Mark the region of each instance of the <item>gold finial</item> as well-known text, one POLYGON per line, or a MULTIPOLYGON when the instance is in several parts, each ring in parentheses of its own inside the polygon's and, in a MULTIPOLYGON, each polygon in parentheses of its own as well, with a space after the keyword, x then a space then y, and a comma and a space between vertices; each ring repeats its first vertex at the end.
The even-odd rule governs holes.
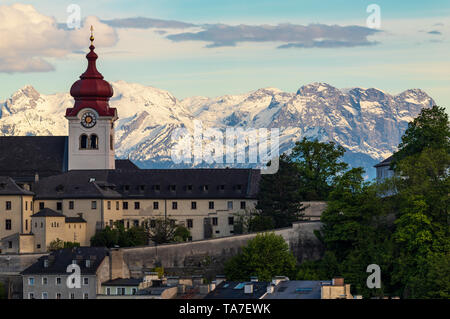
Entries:
POLYGON ((93 34, 93 30, 94 30, 93 26, 91 25, 90 29, 91 33, 90 39, 91 43, 92 46, 93 44, 94 38, 93 34))

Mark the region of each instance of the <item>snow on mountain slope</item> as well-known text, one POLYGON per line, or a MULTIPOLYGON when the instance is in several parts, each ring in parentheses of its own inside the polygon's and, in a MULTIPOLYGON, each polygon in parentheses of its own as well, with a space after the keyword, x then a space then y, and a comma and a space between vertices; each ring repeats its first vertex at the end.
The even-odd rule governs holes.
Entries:
MULTIPOLYGON (((202 121, 203 128, 212 127, 222 129, 229 127, 256 128, 279 128, 281 133, 280 139, 281 151, 288 151, 302 136, 315 137, 322 141, 333 140, 348 149, 344 160, 355 166, 363 166, 371 177, 374 173, 373 165, 391 154, 395 150, 408 123, 425 107, 431 107, 434 103, 433 99, 420 89, 411 89, 394 96, 374 88, 365 89, 359 88, 340 90, 325 83, 314 83, 302 86, 296 93, 284 92, 275 88, 266 88, 238 95, 227 95, 213 98, 203 97, 191 97, 180 101, 167 91, 143 85, 119 81, 112 83, 114 95, 110 102, 111 107, 117 107, 120 119, 116 125, 116 155, 121 158, 128 157, 144 167, 175 167, 170 158, 170 152, 172 144, 171 135, 176 128, 186 128, 192 132, 194 119, 202 121)), ((65 109, 72 106, 73 100, 68 93, 45 95, 39 93, 32 86, 27 86, 15 92, 9 99, 0 103, 0 135, 67 135, 67 124, 64 118, 65 109)))

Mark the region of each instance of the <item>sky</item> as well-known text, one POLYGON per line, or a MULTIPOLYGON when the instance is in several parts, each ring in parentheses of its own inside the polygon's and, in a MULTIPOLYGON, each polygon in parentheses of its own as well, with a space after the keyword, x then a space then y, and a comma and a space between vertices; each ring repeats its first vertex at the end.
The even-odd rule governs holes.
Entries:
POLYGON ((291 92, 308 83, 324 82, 339 88, 362 87, 375 87, 391 94, 397 94, 409 88, 421 88, 435 99, 436 103, 450 110, 450 1, 401 1, 323 0, 319 1, 283 0, 272 1, 202 0, 106 0, 88 1, 62 0, 0 1, 0 101, 7 99, 17 90, 29 84, 44 94, 69 91, 71 85, 85 69, 89 40, 89 25, 94 26, 96 52, 99 56, 98 66, 107 81, 124 80, 128 82, 139 83, 167 90, 180 99, 191 96, 214 96, 243 93, 265 87, 274 87, 291 92), (72 25, 78 18, 81 28, 72 25))

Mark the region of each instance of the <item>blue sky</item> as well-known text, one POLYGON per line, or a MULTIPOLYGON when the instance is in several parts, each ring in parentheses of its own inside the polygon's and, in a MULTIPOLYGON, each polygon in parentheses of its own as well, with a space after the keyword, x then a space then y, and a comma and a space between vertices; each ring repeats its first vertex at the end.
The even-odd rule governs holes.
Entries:
POLYGON ((100 69, 106 79, 111 81, 122 80, 141 83, 168 90, 178 98, 197 95, 212 96, 241 93, 269 86, 291 91, 311 82, 325 82, 340 88, 357 87, 376 87, 390 93, 396 94, 408 88, 422 88, 440 104, 450 110, 450 63, 448 58, 450 50, 450 1, 344 1, 330 0, 314 1, 284 0, 234 1, 179 0, 127 1, 120 0, 80 1, 1 1, 8 8, 17 3, 30 4, 31 10, 15 7, 17 14, 32 15, 38 25, 25 26, 16 23, 22 16, 11 22, 0 20, 1 32, 12 29, 1 37, 15 36, 11 41, 6 40, 0 50, 0 101, 8 98, 14 91, 29 83, 44 93, 67 92, 71 85, 85 69, 85 59, 78 51, 87 49, 89 35, 86 29, 76 31, 62 31, 50 26, 51 22, 65 23, 68 15, 67 6, 73 3, 80 5, 82 19, 88 18, 96 26, 96 43, 100 69), (196 25, 180 29, 168 23, 166 27, 124 27, 123 19, 137 17, 177 21, 196 25), (381 12, 381 30, 373 33, 366 25, 366 7, 373 3, 379 5, 381 12), (277 25, 286 23, 292 24, 285 31, 277 25), (324 36, 307 36, 316 31, 324 36), (119 19, 119 24, 111 24, 111 19, 119 19), (312 23, 319 24, 317 28, 307 27, 312 23), (265 25, 275 27, 269 32, 265 25), (246 25, 239 29, 236 25, 246 25))

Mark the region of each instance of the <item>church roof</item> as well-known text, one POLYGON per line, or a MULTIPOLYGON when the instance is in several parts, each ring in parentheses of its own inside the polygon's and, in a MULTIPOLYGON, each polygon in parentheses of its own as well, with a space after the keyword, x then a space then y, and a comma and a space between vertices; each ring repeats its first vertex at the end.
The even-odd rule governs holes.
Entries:
POLYGON ((261 171, 253 169, 230 169, 152 169, 130 170, 76 170, 42 179, 34 187, 37 199, 82 198, 135 198, 158 198, 187 199, 191 198, 200 199, 219 199, 223 198, 236 199, 256 198, 261 171))
POLYGON ((14 179, 23 178, 33 181, 36 173, 41 177, 45 177, 61 173, 67 171, 67 165, 68 161, 67 152, 67 136, 0 136, 0 175, 13 177, 14 179))
POLYGON ((0 195, 33 195, 34 193, 26 190, 17 185, 15 181, 11 178, 6 176, 0 176, 0 195))

